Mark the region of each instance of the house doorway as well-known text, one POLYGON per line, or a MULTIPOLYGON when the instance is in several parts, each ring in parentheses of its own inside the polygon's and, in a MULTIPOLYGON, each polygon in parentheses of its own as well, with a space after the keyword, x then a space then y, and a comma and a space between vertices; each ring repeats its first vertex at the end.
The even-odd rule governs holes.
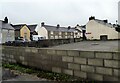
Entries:
POLYGON ((100 35, 100 40, 108 40, 108 35, 100 35))

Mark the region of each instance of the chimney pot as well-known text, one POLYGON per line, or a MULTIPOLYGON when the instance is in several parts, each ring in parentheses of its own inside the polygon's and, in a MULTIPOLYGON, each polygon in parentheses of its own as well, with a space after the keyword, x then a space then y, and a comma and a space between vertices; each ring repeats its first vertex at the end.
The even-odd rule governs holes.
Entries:
POLYGON ((89 22, 91 20, 95 20, 95 16, 91 16, 90 18, 89 16, 89 22))
POLYGON ((72 27, 68 26, 68 30, 69 29, 72 27))
POLYGON ((4 23, 8 23, 8 18, 6 16, 4 19, 4 23))
POLYGON ((61 27, 59 26, 61 25, 57 24, 57 28, 61 27))
POLYGON ((102 20, 106 23, 108 23, 108 20, 102 20))
POLYGON ((44 26, 45 23, 43 21, 41 24, 41 27, 44 26))

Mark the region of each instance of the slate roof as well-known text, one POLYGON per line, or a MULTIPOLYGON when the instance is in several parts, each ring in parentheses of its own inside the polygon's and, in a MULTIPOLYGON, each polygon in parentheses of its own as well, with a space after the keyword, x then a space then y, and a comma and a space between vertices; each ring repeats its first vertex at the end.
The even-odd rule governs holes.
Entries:
POLYGON ((51 31, 57 31, 61 32, 59 31, 64 32, 71 32, 76 31, 74 30, 76 29, 71 27, 69 30, 68 27, 61 27, 57 28, 57 26, 44 25, 44 28, 45 26, 46 30, 51 31))
POLYGON ((33 24, 35 25, 27 25, 32 33, 33 32, 34 32, 37 26, 37 24, 33 24))
POLYGON ((112 25, 114 24, 104 22, 104 20, 95 19, 95 21, 99 23, 107 26, 112 28, 116 28, 112 25))
POLYGON ((86 25, 81 25, 81 26, 77 24, 76 27, 77 30, 81 31, 86 30, 86 25), (79 26, 79 30, 78 28, 79 26))
POLYGON ((11 25, 13 26, 15 30, 19 30, 24 26, 27 24, 19 24, 17 25, 11 25))
POLYGON ((0 21, 0 28, 3 29, 14 30, 14 28, 8 23, 4 23, 1 19, 0 21))
POLYGON ((14 30, 19 30, 24 26, 26 25, 30 30, 32 32, 34 32, 36 27, 37 27, 37 24, 31 25, 21 24, 17 24, 19 25, 11 25, 16 29, 14 30))
POLYGON ((115 28, 116 31, 119 32, 120 32, 120 27, 115 24, 113 24, 106 22, 108 23, 104 22, 104 20, 95 19, 95 21, 99 23, 107 26, 111 28, 115 28), (118 27, 116 27, 116 26, 117 26, 118 27))

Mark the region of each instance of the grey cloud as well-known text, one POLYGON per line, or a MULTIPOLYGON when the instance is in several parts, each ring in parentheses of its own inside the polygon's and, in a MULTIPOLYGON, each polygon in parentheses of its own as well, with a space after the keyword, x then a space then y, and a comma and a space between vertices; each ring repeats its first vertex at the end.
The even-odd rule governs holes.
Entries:
POLYGON ((114 23, 117 18, 117 2, 120 0, 104 0, 104 2, 100 0, 37 0, 39 1, 34 0, 33 2, 29 1, 30 2, 23 2, 25 1, 19 2, 7 2, 3 3, 2 10, 2 15, 0 19, 2 19, 6 16, 8 16, 10 20, 10 22, 15 23, 13 24, 20 23, 29 23, 27 24, 36 23, 41 23, 43 21, 48 24, 56 25, 58 23, 63 26, 69 26, 67 25, 75 26, 77 23, 82 24, 86 24, 88 20, 89 16, 93 15, 97 17, 95 18, 102 19, 109 19, 109 21, 114 23))

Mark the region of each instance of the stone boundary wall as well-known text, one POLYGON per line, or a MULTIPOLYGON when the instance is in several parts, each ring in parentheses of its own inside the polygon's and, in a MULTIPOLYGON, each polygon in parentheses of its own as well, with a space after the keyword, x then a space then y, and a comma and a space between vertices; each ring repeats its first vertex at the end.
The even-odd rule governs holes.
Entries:
POLYGON ((31 47, 17 47, 3 46, 2 51, 2 55, 3 61, 13 63, 21 63, 21 64, 33 67, 40 68, 40 69, 52 71, 52 72, 63 73, 70 75, 76 76, 82 78, 94 80, 101 81, 118 81, 120 78, 120 64, 119 66, 120 60, 120 53, 118 52, 109 52, 91 51, 86 51, 68 50, 61 50, 47 49, 43 49, 31 47))

